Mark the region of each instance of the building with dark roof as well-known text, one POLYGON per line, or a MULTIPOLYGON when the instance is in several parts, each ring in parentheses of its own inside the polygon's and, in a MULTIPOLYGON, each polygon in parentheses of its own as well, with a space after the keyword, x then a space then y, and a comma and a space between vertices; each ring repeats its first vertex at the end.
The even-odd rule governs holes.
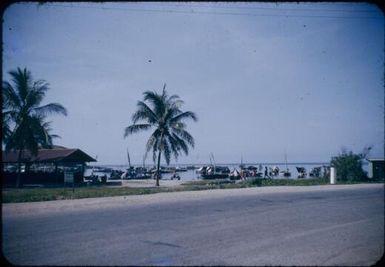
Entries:
POLYGON ((368 159, 369 164, 368 169, 368 176, 369 178, 378 180, 379 179, 384 179, 385 173, 385 159, 381 158, 375 158, 377 159, 372 158, 374 159, 368 159))
MULTIPOLYGON (((81 150, 55 146, 53 149, 39 149, 37 155, 32 155, 28 150, 23 150, 20 155, 22 171, 21 175, 22 183, 26 184, 31 183, 64 183, 64 172, 70 172, 74 174, 75 183, 82 183, 85 165, 88 162, 95 162, 96 160, 81 150)), ((14 151, 4 152, 3 150, 1 162, 2 164, 3 180, 3 184, 8 185, 15 184, 17 175, 19 151, 14 151)))

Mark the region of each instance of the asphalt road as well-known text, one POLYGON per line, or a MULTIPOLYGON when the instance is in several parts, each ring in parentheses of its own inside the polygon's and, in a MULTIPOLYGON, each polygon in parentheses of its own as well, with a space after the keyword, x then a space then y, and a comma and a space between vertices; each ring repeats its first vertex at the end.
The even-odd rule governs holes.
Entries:
MULTIPOLYGON (((3 254, 9 262, 19 265, 181 265, 314 265, 352 265, 363 266, 375 264, 384 253, 384 186, 380 185, 343 187, 331 190, 329 186, 314 190, 303 190, 287 192, 264 192, 263 188, 247 189, 233 189, 232 194, 210 197, 210 191, 201 192, 194 197, 183 198, 183 193, 165 193, 162 198, 180 197, 175 201, 151 201, 146 203, 129 201, 122 205, 123 198, 113 205, 73 209, 55 208, 55 204, 39 213, 30 212, 22 213, 12 212, 15 206, 3 204, 2 233, 2 246, 3 254)), ((139 196, 143 199, 152 196, 139 196)))

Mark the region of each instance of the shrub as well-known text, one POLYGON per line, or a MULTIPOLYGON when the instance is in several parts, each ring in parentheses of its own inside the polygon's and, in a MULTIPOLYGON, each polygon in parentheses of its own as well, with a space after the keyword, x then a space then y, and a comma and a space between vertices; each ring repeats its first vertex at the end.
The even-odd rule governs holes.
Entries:
MULTIPOLYGON (((333 157, 331 161, 331 166, 335 167, 336 169, 337 180, 342 181, 356 181, 363 180, 367 178, 367 174, 362 168, 362 161, 366 156, 367 153, 355 154, 351 151, 347 152, 346 149, 342 149, 341 153, 337 156, 333 157)), ((368 151, 371 150, 367 148, 363 151, 368 151)))

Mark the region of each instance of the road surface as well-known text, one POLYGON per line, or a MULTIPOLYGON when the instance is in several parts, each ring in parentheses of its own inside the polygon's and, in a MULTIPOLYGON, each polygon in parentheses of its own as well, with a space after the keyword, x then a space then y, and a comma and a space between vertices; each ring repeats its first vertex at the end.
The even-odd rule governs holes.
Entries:
POLYGON ((278 187, 216 190, 191 192, 161 193, 152 195, 119 197, 96 199, 69 200, 19 204, 3 204, 2 229, 2 246, 3 254, 9 262, 19 265, 201 265, 312 265, 320 266, 341 265, 365 266, 374 264, 382 257, 384 250, 384 185, 347 185, 300 187, 278 187))

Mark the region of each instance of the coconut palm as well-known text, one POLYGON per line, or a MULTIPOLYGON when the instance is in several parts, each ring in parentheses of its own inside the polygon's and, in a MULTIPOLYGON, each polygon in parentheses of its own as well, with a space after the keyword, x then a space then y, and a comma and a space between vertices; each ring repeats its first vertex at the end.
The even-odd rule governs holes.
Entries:
POLYGON ((147 91, 143 93, 144 97, 144 101, 138 101, 137 106, 137 110, 132 116, 132 120, 133 124, 125 128, 124 137, 137 132, 153 129, 153 132, 147 142, 145 156, 152 150, 154 163, 157 156, 157 165, 156 186, 159 186, 160 168, 161 155, 163 154, 168 165, 172 154, 177 159, 181 152, 188 156, 189 145, 194 148, 194 139, 186 130, 186 125, 183 121, 187 119, 191 119, 197 122, 197 116, 191 111, 182 112, 180 108, 184 102, 176 95, 169 96, 165 90, 166 86, 165 83, 162 93, 158 94, 157 92, 147 91))
POLYGON ((41 105, 44 98, 45 94, 49 89, 49 85, 46 81, 42 80, 33 81, 31 72, 26 69, 17 68, 17 70, 13 70, 9 72, 12 83, 4 81, 2 85, 3 89, 3 129, 7 130, 6 135, 3 132, 3 139, 5 142, 5 151, 18 150, 18 174, 16 183, 19 188, 20 184, 20 177, 22 153, 26 149, 33 155, 37 155, 38 147, 48 147, 52 146, 52 138, 57 137, 56 135, 51 135, 50 132, 49 122, 45 122, 46 115, 57 113, 67 115, 66 109, 60 104, 56 103, 52 103, 41 105))

